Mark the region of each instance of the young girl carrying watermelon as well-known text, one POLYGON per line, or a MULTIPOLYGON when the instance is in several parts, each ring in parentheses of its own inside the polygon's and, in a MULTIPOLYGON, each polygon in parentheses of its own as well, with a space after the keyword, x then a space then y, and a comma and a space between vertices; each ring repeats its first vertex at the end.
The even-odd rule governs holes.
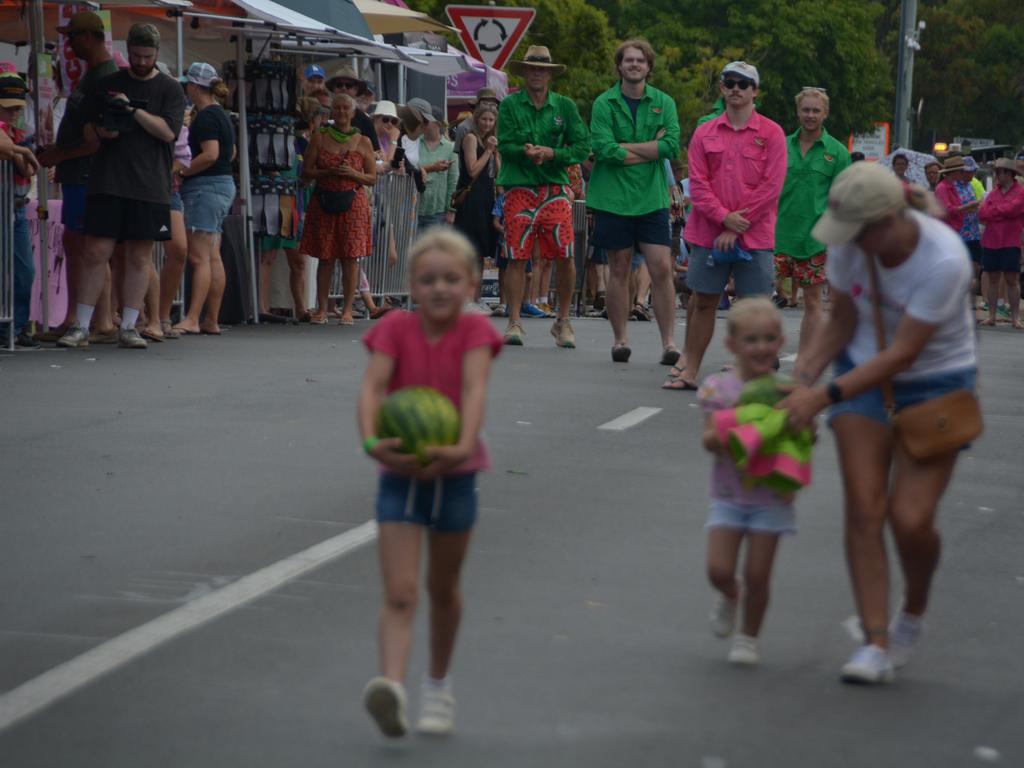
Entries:
MULTIPOLYGON (((363 340, 371 356, 360 392, 358 416, 365 452, 382 465, 375 516, 379 524, 378 553, 384 590, 378 633, 381 674, 367 683, 363 702, 383 734, 394 738, 408 733, 404 681, 419 590, 419 566, 424 533, 428 549, 427 586, 430 599, 430 661, 422 689, 419 732, 440 735, 450 733, 454 726, 454 700, 449 670, 462 609, 459 576, 477 514, 476 472, 490 468, 488 451, 479 434, 484 418, 487 381, 492 361, 502 348, 502 338, 484 316, 462 313, 463 306, 473 298, 479 278, 477 254, 467 239, 450 228, 430 228, 414 242, 410 255, 410 289, 416 312, 392 312, 376 324, 363 340), (420 456, 401 452, 402 439, 378 437, 378 413, 388 394, 409 387, 430 387, 448 397, 458 410, 461 423, 457 444, 427 446, 420 456)), ((403 430, 403 414, 389 412, 389 424, 403 430)), ((422 423, 410 412, 408 429, 422 429, 422 423)))
POLYGON ((786 394, 773 370, 784 341, 780 312, 766 297, 739 300, 729 311, 726 346, 734 354, 734 368, 706 377, 697 395, 705 416, 703 447, 715 456, 712 478, 707 548, 707 577, 717 592, 710 619, 713 633, 721 638, 732 636, 742 596, 742 621, 727 658, 734 664, 753 665, 759 662, 758 636, 768 604, 771 573, 780 536, 796 532, 793 502, 796 490, 810 482, 810 455, 814 437, 809 429, 795 434, 786 427, 786 413, 772 407, 786 394), (742 583, 737 578, 740 550, 746 540, 746 552, 742 583))

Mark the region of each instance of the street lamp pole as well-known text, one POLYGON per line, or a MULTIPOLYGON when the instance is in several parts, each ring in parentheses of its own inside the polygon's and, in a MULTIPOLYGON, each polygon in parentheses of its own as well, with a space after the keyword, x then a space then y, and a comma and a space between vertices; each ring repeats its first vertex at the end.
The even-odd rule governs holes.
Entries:
POLYGON ((917 23, 917 0, 901 0, 899 43, 897 69, 897 87, 895 117, 895 146, 909 148, 911 141, 911 130, 913 117, 912 98, 914 54, 920 48, 919 37, 925 22, 917 23))

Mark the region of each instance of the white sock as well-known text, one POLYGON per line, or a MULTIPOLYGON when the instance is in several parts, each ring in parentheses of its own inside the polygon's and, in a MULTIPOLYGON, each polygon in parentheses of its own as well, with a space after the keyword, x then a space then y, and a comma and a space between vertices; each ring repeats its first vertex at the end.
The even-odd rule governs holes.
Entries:
POLYGON ((445 690, 449 690, 452 688, 450 675, 441 680, 436 680, 425 674, 424 681, 424 688, 442 691, 445 690))
POLYGON ((80 303, 76 305, 76 317, 78 326, 88 331, 95 308, 94 306, 85 305, 80 303))
POLYGON ((136 309, 125 307, 122 312, 121 330, 129 330, 134 329, 139 317, 140 311, 136 309))

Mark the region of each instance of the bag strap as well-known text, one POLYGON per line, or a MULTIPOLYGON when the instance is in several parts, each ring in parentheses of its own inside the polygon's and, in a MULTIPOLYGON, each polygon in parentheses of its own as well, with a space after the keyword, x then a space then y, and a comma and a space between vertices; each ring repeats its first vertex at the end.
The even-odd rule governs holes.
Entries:
MULTIPOLYGON (((880 284, 875 256, 871 254, 865 254, 868 264, 869 277, 871 285, 873 318, 879 354, 886 348, 886 340, 880 302, 880 284)), ((886 411, 890 419, 895 415, 894 395, 891 381, 887 378, 880 385, 882 392, 886 411)))

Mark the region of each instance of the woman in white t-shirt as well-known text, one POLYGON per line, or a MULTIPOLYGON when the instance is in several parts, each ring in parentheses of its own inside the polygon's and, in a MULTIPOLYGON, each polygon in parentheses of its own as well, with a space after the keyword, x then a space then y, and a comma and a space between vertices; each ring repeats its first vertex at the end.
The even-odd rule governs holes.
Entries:
POLYGON ((921 631, 921 622, 940 551, 940 538, 935 526, 936 509, 951 477, 958 454, 957 449, 923 462, 912 458, 895 442, 879 385, 891 379, 896 410, 961 389, 974 390, 977 365, 974 323, 968 296, 972 274, 968 252, 955 230, 908 206, 908 189, 884 168, 859 162, 840 174, 830 192, 829 207, 812 231, 815 238, 831 246, 827 265, 832 306, 829 320, 796 363, 795 375, 802 384, 779 405, 787 409, 792 426, 807 426, 818 412, 831 405, 829 419, 839 452, 846 504, 846 551, 855 599, 866 641, 841 670, 844 682, 878 683, 891 681, 894 668, 906 662, 921 631), (906 582, 902 610, 888 623, 889 575, 883 533, 887 521, 892 529, 906 582), (868 258, 876 261, 886 347, 878 352, 868 258), (836 377, 827 385, 811 386, 834 360, 836 377))

